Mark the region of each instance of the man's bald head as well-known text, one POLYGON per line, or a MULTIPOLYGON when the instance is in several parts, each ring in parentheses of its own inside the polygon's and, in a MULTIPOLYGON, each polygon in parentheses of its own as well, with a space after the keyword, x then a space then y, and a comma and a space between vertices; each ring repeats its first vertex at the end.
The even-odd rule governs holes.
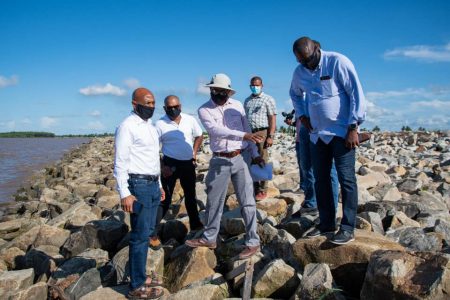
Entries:
POLYGON ((178 97, 174 95, 168 95, 164 100, 164 106, 166 107, 170 107, 180 105, 180 101, 178 97))
POLYGON ((311 56, 313 53, 316 46, 317 48, 317 44, 312 40, 308 37, 301 37, 294 42, 293 46, 293 50, 294 54, 298 54, 301 56, 306 58, 311 56))
POLYGON ((152 92, 146 88, 140 87, 135 90, 132 94, 132 102, 134 109, 138 103, 144 106, 150 107, 154 107, 155 105, 155 100, 154 96, 152 92))
POLYGON ((293 47, 293 52, 296 57, 298 62, 308 69, 312 70, 316 69, 320 61, 321 55, 320 48, 320 43, 316 41, 312 40, 308 37, 301 37, 294 42, 293 47))

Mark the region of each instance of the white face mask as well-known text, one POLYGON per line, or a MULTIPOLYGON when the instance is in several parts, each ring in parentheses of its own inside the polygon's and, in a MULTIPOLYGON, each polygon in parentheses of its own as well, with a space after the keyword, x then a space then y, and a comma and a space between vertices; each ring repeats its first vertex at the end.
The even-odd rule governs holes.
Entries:
POLYGON ((250 88, 253 94, 255 95, 259 95, 261 93, 262 89, 262 87, 260 86, 250 86, 250 88))

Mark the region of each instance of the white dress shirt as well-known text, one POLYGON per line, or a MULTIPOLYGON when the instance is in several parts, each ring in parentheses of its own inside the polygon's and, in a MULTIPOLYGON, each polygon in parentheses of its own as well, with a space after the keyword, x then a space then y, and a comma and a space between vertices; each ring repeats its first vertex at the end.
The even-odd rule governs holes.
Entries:
POLYGON ((151 120, 145 121, 133 112, 119 125, 116 131, 115 138, 115 157, 114 176, 117 181, 117 189, 120 195, 121 199, 131 194, 128 188, 128 184, 129 174, 153 175, 160 176, 159 137, 157 130, 152 124, 151 120))
POLYGON ((172 120, 166 115, 156 122, 155 126, 158 132, 162 146, 162 153, 168 157, 179 160, 191 160, 193 157, 193 139, 202 135, 202 130, 195 118, 187 114, 181 113, 181 118, 179 124, 172 120))

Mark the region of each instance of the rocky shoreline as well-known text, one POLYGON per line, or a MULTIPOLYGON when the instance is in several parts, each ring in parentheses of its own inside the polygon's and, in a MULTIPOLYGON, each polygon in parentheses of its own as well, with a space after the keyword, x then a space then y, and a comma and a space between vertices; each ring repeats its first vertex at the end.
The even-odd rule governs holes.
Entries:
MULTIPOLYGON (((450 292, 450 132, 401 132, 397 133, 377 133, 359 149, 356 171, 359 185, 359 201, 356 240, 348 245, 334 246, 323 237, 308 239, 302 237, 318 220, 313 216, 291 217, 299 208, 305 196, 298 190, 299 178, 293 137, 278 133, 271 153, 275 175, 269 186, 268 199, 258 202, 258 229, 262 242, 262 252, 251 258, 255 266, 251 295, 255 298, 293 299, 449 299, 450 292)), ((62 160, 34 178, 33 183, 20 189, 15 196, 16 202, 1 207, 0 220, 0 299, 126 299, 129 217, 121 210, 113 176, 113 138, 95 138, 90 142, 65 155, 62 160)), ((163 274, 166 289, 164 299, 222 299, 241 296, 242 278, 226 281, 224 275, 244 262, 236 258, 243 245, 244 225, 233 189, 229 187, 217 250, 191 249, 183 245, 185 238, 191 238, 182 190, 177 186, 171 209, 159 233, 165 247, 156 251, 149 249, 148 269, 163 274)), ((209 146, 205 145, 198 159, 197 192, 198 204, 203 218, 206 199, 204 180, 210 156, 209 146)))

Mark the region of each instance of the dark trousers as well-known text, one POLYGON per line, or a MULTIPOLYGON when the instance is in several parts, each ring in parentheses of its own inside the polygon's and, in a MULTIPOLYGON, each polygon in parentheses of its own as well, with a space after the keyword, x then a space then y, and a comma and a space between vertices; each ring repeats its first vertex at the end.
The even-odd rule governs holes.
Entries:
POLYGON ((197 206, 195 186, 196 184, 196 175, 194 162, 191 160, 186 161, 178 160, 165 156, 164 155, 163 160, 164 165, 168 166, 175 169, 172 175, 166 178, 162 177, 161 178, 162 185, 165 193, 165 201, 161 202, 160 206, 158 209, 157 224, 159 224, 169 209, 171 203, 176 180, 179 179, 184 192, 186 209, 189 217, 190 227, 192 230, 203 226, 199 218, 199 214, 197 206))
MULTIPOLYGON (((264 148, 265 140, 267 136, 267 129, 260 131, 253 132, 258 134, 263 137, 264 137, 264 141, 260 143, 256 143, 259 155, 263 158, 266 163, 270 162, 269 161, 269 156, 268 149, 264 148)), ((257 194, 261 192, 267 192, 267 181, 257 181, 253 183, 254 185, 254 193, 257 194)))
POLYGON ((148 236, 154 229, 156 221, 156 217, 161 198, 161 194, 158 181, 151 181, 144 179, 128 179, 130 193, 135 196, 137 200, 133 205, 133 211, 130 215, 131 230, 129 244, 129 265, 131 282, 129 287, 133 290, 141 286, 146 281, 146 265, 148 249, 148 236))
POLYGON ((327 145, 319 138, 316 144, 310 143, 312 158, 315 181, 315 188, 320 221, 319 229, 323 232, 330 231, 334 231, 336 226, 336 208, 334 204, 330 174, 333 159, 334 159, 338 177, 341 188, 343 211, 343 216, 340 224, 341 229, 353 232, 355 227, 358 199, 358 194, 355 170, 355 149, 348 149, 345 145, 345 139, 338 137, 334 137, 327 145))

